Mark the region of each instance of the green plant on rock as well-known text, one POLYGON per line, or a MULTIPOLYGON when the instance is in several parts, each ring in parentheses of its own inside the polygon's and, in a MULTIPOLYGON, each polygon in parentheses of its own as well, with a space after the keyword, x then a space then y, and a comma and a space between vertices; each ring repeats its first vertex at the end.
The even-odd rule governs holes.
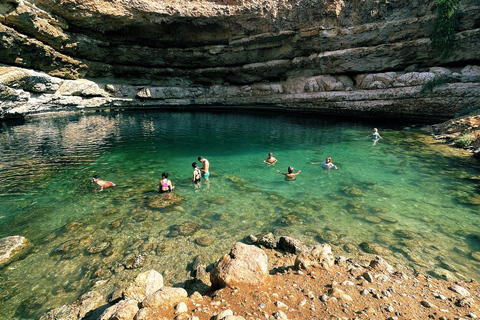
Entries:
POLYGON ((435 21, 433 31, 431 37, 430 36, 432 46, 435 51, 440 54, 441 59, 445 60, 451 53, 458 23, 457 14, 456 14, 459 6, 460 0, 435 0, 436 4, 436 11, 437 17, 435 21))
POLYGON ((469 146, 475 139, 475 137, 473 134, 469 133, 467 133, 460 135, 455 141, 455 146, 460 148, 464 148, 469 146))

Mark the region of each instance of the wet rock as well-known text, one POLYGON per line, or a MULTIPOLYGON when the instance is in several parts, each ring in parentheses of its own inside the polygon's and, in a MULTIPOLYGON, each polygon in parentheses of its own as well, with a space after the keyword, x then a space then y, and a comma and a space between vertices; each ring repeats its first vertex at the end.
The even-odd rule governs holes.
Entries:
POLYGON ((326 243, 332 243, 338 240, 338 235, 335 231, 329 230, 325 230, 327 231, 324 231, 317 236, 320 240, 321 242, 326 243))
POLYGON ((134 269, 142 267, 145 263, 147 255, 147 253, 143 252, 139 254, 131 254, 126 257, 124 263, 125 268, 130 269, 134 269))
POLYGON ((307 251, 308 250, 307 246, 300 241, 291 237, 286 236, 282 236, 279 240, 278 245, 278 249, 291 253, 296 254, 307 251))
POLYGON ((172 193, 167 193, 163 194, 155 195, 147 197, 147 205, 152 208, 159 209, 160 209, 175 205, 182 201, 183 197, 177 195, 172 193))
POLYGON ((472 258, 478 261, 480 261, 480 252, 478 251, 476 252, 472 252, 471 255, 472 258))
POLYGON ((92 254, 99 253, 103 251, 108 249, 111 245, 111 242, 107 241, 103 241, 105 242, 96 243, 89 246, 86 250, 86 252, 92 254))
POLYGON ((422 237, 418 234, 414 232, 406 230, 395 230, 393 234, 397 237, 405 239, 412 240, 421 238, 422 237))
POLYGON ((150 308, 154 309, 158 308, 162 306, 170 306, 174 304, 182 301, 182 299, 187 298, 188 294, 186 290, 182 288, 170 287, 164 287, 148 296, 142 301, 142 308, 150 308))
POLYGON ((345 252, 355 254, 359 252, 359 250, 358 246, 352 243, 347 243, 343 245, 343 248, 345 252))
POLYGON ((269 280, 267 257, 264 251, 257 247, 237 242, 232 249, 229 254, 225 255, 216 262, 210 274, 210 278, 213 288, 220 288, 228 286, 232 287, 236 285, 246 285, 250 284, 255 285, 263 282, 269 280))
POLYGON ((215 238, 208 236, 204 236, 196 239, 195 242, 199 245, 205 247, 207 247, 211 245, 215 242, 215 238))
POLYGON ((83 295, 72 304, 59 307, 49 311, 42 316, 39 320, 79 320, 84 318, 87 313, 101 306, 104 302, 104 297, 99 293, 95 291, 90 291, 83 295))
POLYGON ((355 187, 344 187, 340 189, 345 193, 345 195, 349 196, 360 197, 365 196, 364 192, 360 189, 355 187))
POLYGON ((475 206, 480 205, 480 195, 474 195, 472 196, 461 196, 457 198, 457 201, 462 204, 470 205, 475 206))
POLYGON ((108 302, 112 304, 118 302, 118 301, 123 299, 123 292, 125 291, 126 287, 120 287, 122 288, 117 288, 110 296, 108 300, 108 302))
POLYGON ((139 310, 139 302, 135 300, 122 300, 114 305, 106 309, 102 314, 98 320, 132 320, 136 314, 139 310))
POLYGON ((139 274, 131 284, 124 290, 123 295, 123 299, 131 299, 139 301, 143 301, 145 298, 147 296, 154 293, 163 287, 163 276, 155 270, 150 270, 139 274))
POLYGON ((441 268, 436 268, 434 269, 429 271, 428 273, 434 277, 436 278, 445 280, 450 281, 454 281, 456 278, 451 272, 445 269, 441 268))
POLYGON ((369 253, 384 256, 391 255, 392 251, 384 247, 379 244, 371 242, 363 242, 360 244, 360 248, 367 253, 369 253))
POLYGON ((268 233, 258 237, 256 242, 260 245, 268 249, 275 249, 277 246, 277 241, 272 233, 268 233))
POLYGON ((386 222, 394 224, 392 223, 398 223, 398 222, 395 218, 386 216, 380 216, 381 219, 386 222))
POLYGON ((66 224, 63 228, 66 232, 70 232, 78 230, 84 226, 84 224, 80 222, 74 222, 66 224))
POLYGON ((294 266, 296 270, 304 269, 308 269, 312 267, 319 267, 329 270, 334 264, 334 260, 330 245, 326 244, 321 244, 315 246, 309 251, 304 252, 297 255, 294 266))
POLYGON ((376 224, 378 224, 382 222, 382 219, 376 216, 365 216, 364 219, 365 220, 368 222, 376 224))
POLYGON ((380 256, 376 256, 375 259, 371 260, 369 264, 369 266, 373 269, 380 271, 380 270, 384 270, 388 272, 388 273, 392 273, 394 270, 394 268, 389 264, 381 257, 380 256))
POLYGON ((184 222, 184 223, 177 225, 172 225, 169 229, 169 234, 166 236, 169 237, 188 236, 192 235, 199 230, 201 226, 199 224, 192 222, 184 222))
POLYGON ((19 236, 11 236, 0 239, 0 266, 4 265, 12 261, 14 258, 19 256, 28 246, 29 242, 25 237, 19 236))

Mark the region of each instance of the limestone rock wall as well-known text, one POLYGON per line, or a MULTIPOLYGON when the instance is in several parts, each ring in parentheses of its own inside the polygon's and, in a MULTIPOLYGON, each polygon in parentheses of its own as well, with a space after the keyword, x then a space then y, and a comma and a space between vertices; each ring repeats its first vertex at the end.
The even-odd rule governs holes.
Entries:
POLYGON ((326 113, 427 118, 434 116, 447 118, 477 102, 480 88, 476 76, 466 79, 466 66, 480 64, 480 3, 476 0, 462 0, 459 10, 459 23, 452 54, 443 62, 431 47, 429 38, 435 18, 434 1, 368 0, 345 1, 341 0, 259 1, 254 0, 180 1, 137 0, 4 0, 0 5, 0 62, 4 71, 11 66, 50 75, 59 81, 87 79, 99 86, 87 94, 84 88, 74 94, 61 94, 54 85, 43 90, 43 82, 33 83, 0 80, 1 107, 3 116, 56 109, 94 107, 98 108, 152 106, 237 106, 261 108, 280 108, 304 111, 313 110, 326 113), (421 86, 437 81, 441 78, 435 67, 448 67, 448 80, 429 92, 421 92, 421 86))

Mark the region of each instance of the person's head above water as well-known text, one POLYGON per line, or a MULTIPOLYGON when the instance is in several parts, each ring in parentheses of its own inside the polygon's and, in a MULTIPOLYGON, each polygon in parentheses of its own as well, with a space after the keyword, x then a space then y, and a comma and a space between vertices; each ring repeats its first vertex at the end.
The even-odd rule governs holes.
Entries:
POLYGON ((162 172, 162 179, 167 179, 168 177, 168 173, 164 172, 163 174, 162 172))
POLYGON ((289 166, 287 170, 288 170, 288 173, 293 173, 294 172, 294 168, 290 166, 289 166))
POLYGON ((98 175, 94 175, 92 178, 93 181, 95 181, 99 179, 99 176, 98 175))
POLYGON ((326 163, 331 163, 332 162, 332 158, 331 157, 327 157, 326 159, 326 163))
POLYGON ((273 155, 273 153, 271 152, 267 154, 269 155, 267 156, 272 157, 273 155))
POLYGON ((197 167, 197 163, 195 162, 193 162, 191 166, 194 168, 196 168, 197 167))
POLYGON ((201 156, 199 156, 198 159, 198 161, 202 161, 204 158, 201 156))

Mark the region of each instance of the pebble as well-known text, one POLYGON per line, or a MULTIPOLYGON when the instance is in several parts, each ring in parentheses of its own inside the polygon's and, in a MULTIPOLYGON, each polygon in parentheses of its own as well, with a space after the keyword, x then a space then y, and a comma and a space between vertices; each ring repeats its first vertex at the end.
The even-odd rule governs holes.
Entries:
POLYGON ((274 303, 277 308, 286 309, 288 309, 288 306, 284 303, 280 301, 277 301, 274 303))
POLYGON ((421 305, 427 308, 436 308, 435 305, 434 305, 426 300, 423 300, 419 303, 421 303, 421 305))
POLYGON ((288 318, 286 314, 282 311, 278 311, 272 314, 272 315, 274 319, 279 320, 288 320, 288 318))
POLYGON ((187 306, 184 302, 181 302, 175 306, 175 310, 177 314, 184 313, 188 311, 188 307, 187 306))
POLYGON ((374 279, 373 280, 373 275, 371 273, 367 272, 363 273, 362 275, 368 282, 372 283, 374 279))

